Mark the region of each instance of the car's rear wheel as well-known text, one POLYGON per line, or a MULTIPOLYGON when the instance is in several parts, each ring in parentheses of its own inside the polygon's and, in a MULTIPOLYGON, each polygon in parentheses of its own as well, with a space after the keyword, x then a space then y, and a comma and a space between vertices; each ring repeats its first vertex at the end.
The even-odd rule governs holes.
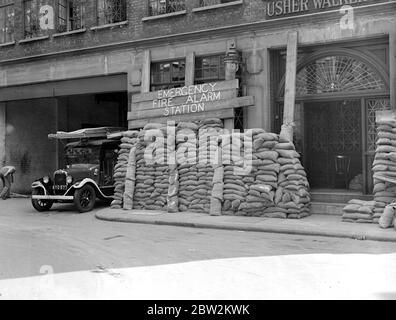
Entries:
POLYGON ((81 188, 76 190, 74 193, 74 203, 78 211, 82 213, 85 212, 92 210, 95 204, 96 200, 96 193, 94 189, 91 185, 86 185, 81 188))
MULTIPOLYGON (((49 211, 51 208, 53 204, 53 201, 50 200, 34 199, 32 197, 31 201, 33 206, 38 212, 42 212, 49 211)), ((44 195, 44 190, 43 190, 40 188, 34 188, 32 191, 32 195, 44 195)))

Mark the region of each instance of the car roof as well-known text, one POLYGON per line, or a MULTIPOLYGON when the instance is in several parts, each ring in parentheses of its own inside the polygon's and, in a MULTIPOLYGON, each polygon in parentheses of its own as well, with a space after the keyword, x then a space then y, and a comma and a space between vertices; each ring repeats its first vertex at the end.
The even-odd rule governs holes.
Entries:
POLYGON ((82 146, 80 147, 93 146, 100 146, 106 144, 118 144, 121 142, 118 140, 101 139, 97 139, 95 140, 84 140, 72 142, 66 144, 66 147, 77 147, 82 146))

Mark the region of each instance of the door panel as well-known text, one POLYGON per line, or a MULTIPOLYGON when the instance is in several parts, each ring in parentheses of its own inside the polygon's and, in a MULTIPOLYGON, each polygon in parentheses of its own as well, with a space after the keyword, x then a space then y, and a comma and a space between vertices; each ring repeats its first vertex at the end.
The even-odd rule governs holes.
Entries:
POLYGON ((310 183, 313 188, 345 188, 342 177, 337 177, 335 170, 335 156, 340 155, 350 156, 351 160, 349 179, 350 180, 357 175, 362 173, 362 146, 361 105, 359 100, 309 103, 304 104, 305 121, 306 151, 305 159, 308 176, 310 183))

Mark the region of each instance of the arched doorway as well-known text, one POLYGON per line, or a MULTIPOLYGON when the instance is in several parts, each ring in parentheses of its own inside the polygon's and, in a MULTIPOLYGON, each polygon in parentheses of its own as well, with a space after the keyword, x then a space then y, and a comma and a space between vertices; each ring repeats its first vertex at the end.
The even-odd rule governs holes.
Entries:
MULTIPOLYGON (((385 68, 373 58, 358 51, 347 49, 331 49, 318 51, 303 59, 298 66, 296 80, 296 116, 295 143, 302 155, 312 188, 321 189, 349 189, 351 179, 357 182, 355 189, 360 184, 362 193, 372 193, 372 180, 371 167, 374 156, 376 135, 375 118, 376 111, 390 109, 389 90, 389 76, 385 68), (336 174, 336 156, 344 156, 351 160, 348 175, 348 182, 336 174)), ((282 78, 278 95, 278 104, 283 105, 284 83, 282 78)))

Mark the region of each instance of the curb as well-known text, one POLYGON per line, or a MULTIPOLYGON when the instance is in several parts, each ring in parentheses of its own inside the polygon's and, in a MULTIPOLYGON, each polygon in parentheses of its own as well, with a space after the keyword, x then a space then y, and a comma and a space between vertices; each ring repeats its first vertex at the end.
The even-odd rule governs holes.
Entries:
POLYGON ((150 219, 140 218, 136 216, 132 216, 126 213, 109 213, 108 210, 101 210, 95 214, 95 217, 100 220, 112 222, 134 223, 141 224, 161 225, 182 227, 208 229, 213 229, 234 231, 257 232, 294 235, 315 236, 361 240, 388 242, 396 242, 396 237, 381 236, 364 233, 361 234, 345 232, 340 232, 324 230, 316 231, 284 227, 262 226, 255 226, 235 223, 233 224, 205 223, 176 221, 167 221, 156 219, 150 219))

